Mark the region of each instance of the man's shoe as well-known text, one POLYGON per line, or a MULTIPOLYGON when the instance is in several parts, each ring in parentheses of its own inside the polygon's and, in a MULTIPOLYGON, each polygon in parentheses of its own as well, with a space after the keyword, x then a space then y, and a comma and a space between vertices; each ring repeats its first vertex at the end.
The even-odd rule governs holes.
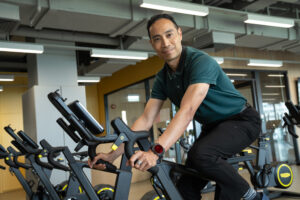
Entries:
POLYGON ((261 192, 257 192, 257 193, 254 199, 252 200, 269 200, 269 198, 265 193, 261 192))

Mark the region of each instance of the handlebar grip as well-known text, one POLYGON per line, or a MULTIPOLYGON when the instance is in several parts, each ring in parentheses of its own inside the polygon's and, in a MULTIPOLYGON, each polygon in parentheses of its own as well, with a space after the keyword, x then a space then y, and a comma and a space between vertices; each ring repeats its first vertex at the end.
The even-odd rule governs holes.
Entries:
POLYGON ((21 142, 21 139, 16 135, 14 131, 10 126, 6 126, 5 128, 4 126, 4 129, 10 136, 16 140, 16 141, 21 142))
POLYGON ((26 148, 27 147, 23 147, 25 146, 21 144, 15 140, 10 142, 18 149, 18 150, 24 154, 27 154, 28 152, 26 148))
POLYGON ((79 119, 74 118, 76 117, 72 115, 69 115, 67 119, 76 130, 83 139, 91 140, 93 139, 87 131, 83 126, 78 120, 79 119))
MULTIPOLYGON (((43 147, 44 151, 43 150, 43 155, 48 152, 52 151, 54 148, 55 147, 53 147, 44 139, 40 141, 40 145, 43 147)), ((53 154, 54 158, 55 158, 60 155, 60 152, 55 153, 53 154)))
POLYGON ((52 146, 44 139, 40 141, 40 144, 43 148, 44 149, 48 150, 49 152, 52 148, 52 146))
POLYGON ((64 165, 63 165, 53 159, 56 157, 57 153, 59 153, 65 149, 65 147, 56 147, 54 148, 49 152, 48 157, 49 162, 55 167, 62 170, 66 171, 70 171, 70 168, 64 165))
POLYGON ((12 155, 8 154, 8 155, 4 160, 4 161, 7 165, 11 167, 18 168, 18 166, 14 163, 12 159, 12 155))
POLYGON ((62 118, 58 118, 60 119, 57 119, 57 122, 63 129, 71 138, 75 143, 78 143, 81 139, 73 132, 75 131, 70 130, 70 128, 62 118))
POLYGON ((9 152, 13 154, 14 158, 13 156, 13 160, 16 165, 16 166, 21 167, 25 169, 27 169, 31 168, 31 165, 25 163, 21 163, 18 161, 18 157, 23 155, 22 153, 18 152, 14 149, 11 147, 9 147, 7 148, 9 152))
POLYGON ((115 172, 117 169, 117 167, 109 162, 107 161, 105 161, 101 159, 100 159, 95 163, 98 164, 105 164, 107 172, 108 171, 110 171, 115 172))
POLYGON ((6 153, 6 149, 0 144, 0 151, 4 153, 6 153))
POLYGON ((293 128, 293 126, 288 126, 288 131, 293 137, 298 138, 298 136, 295 132, 293 128))
MULTIPOLYGON (((108 162, 101 159, 100 159, 95 163, 98 164, 105 164, 106 166, 106 170, 108 171, 115 172, 117 169, 118 168, 114 165, 108 162)), ((95 158, 97 154, 96 153, 96 149, 97 145, 90 145, 88 148, 88 154, 91 160, 95 160, 93 159, 95 158)))
POLYGON ((35 158, 36 163, 42 167, 44 167, 44 168, 52 170, 53 168, 53 166, 51 164, 47 163, 41 161, 39 156, 41 155, 37 155, 36 153, 35 158))
POLYGON ((35 142, 23 131, 18 131, 17 133, 20 138, 33 148, 36 149, 40 148, 39 147, 36 142, 35 142))
POLYGON ((10 146, 10 147, 7 148, 8 151, 14 155, 12 156, 19 156, 23 154, 21 152, 17 152, 15 149, 10 146))

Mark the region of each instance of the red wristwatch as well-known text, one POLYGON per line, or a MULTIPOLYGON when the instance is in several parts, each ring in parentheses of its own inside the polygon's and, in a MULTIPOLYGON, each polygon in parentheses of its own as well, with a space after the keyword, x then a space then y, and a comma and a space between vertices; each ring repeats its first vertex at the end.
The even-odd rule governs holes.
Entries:
POLYGON ((159 163, 160 163, 165 152, 165 151, 162 145, 161 145, 157 143, 153 144, 155 145, 152 145, 151 149, 153 153, 157 155, 159 157, 158 162, 159 163))

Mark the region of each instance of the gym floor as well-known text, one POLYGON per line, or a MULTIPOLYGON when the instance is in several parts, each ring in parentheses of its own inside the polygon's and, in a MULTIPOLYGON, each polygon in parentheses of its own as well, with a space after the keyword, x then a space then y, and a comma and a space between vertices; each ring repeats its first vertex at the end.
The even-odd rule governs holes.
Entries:
MULTIPOLYGON (((0 200, 26 200, 26 195, 24 191, 22 190, 17 190, 15 191, 11 191, 6 193, 0 194, 0 200)), ((294 180, 293 185, 289 189, 290 191, 299 193, 300 183, 300 166, 292 166, 294 174, 294 180)), ((213 193, 209 193, 204 195, 202 199, 203 200, 212 200, 214 199, 214 195, 213 193)), ((289 197, 280 197, 282 198, 277 198, 277 200, 287 200, 300 199, 300 197, 293 197, 295 198, 289 197)), ((137 199, 133 199, 131 200, 135 200, 137 199)), ((244 174, 242 175, 244 176, 244 174)), ((246 178, 248 177, 245 177, 246 178)))

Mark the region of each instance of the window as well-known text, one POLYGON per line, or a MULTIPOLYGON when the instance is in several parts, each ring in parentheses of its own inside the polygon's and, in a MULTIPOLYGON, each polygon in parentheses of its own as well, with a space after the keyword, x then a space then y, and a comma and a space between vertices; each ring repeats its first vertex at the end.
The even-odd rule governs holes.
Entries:
POLYGON ((110 124, 110 121, 118 117, 121 117, 122 119, 129 127, 132 126, 136 119, 143 113, 145 105, 146 105, 146 98, 145 85, 143 81, 142 83, 138 83, 109 94, 105 97, 107 97, 107 108, 106 108, 108 112, 107 118, 108 118, 107 122, 108 128, 107 132, 110 133, 110 130, 113 130, 110 124))
POLYGON ((262 104, 262 110, 261 117, 263 124, 263 131, 269 134, 270 138, 272 153, 272 157, 273 161, 280 162, 286 161, 291 162, 295 162, 295 153, 293 143, 293 139, 285 128, 282 127, 283 123, 282 118, 285 112, 289 112, 288 111, 284 103, 288 100, 287 95, 286 74, 278 72, 261 72, 259 73, 262 104))

